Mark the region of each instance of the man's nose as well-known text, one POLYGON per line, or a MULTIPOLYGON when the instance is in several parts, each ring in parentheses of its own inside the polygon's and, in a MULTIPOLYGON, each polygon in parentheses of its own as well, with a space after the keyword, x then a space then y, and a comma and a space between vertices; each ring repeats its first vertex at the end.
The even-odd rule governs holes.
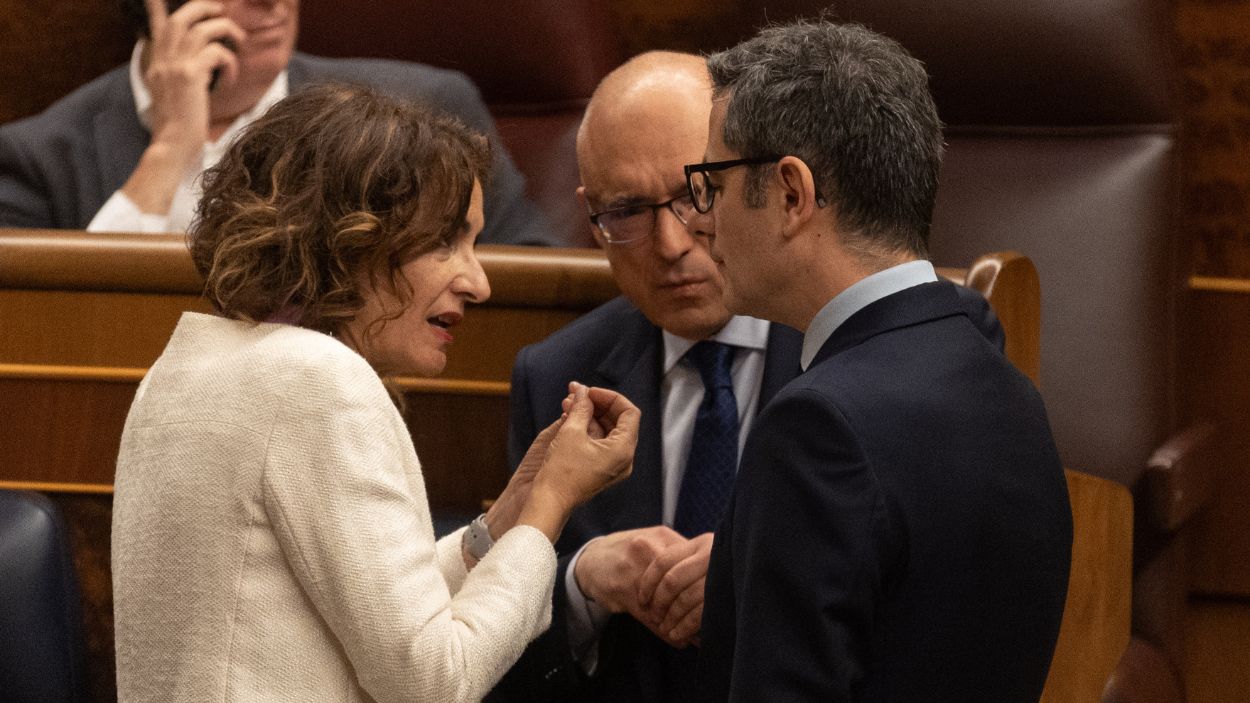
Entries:
POLYGON ((701 213, 692 207, 689 213, 686 217, 686 229, 692 236, 715 237, 715 220, 710 210, 706 213, 701 213))
POLYGON ((674 261, 685 255, 694 245, 694 240, 687 226, 668 208, 662 208, 657 213, 656 231, 653 244, 655 252, 664 260, 674 261))

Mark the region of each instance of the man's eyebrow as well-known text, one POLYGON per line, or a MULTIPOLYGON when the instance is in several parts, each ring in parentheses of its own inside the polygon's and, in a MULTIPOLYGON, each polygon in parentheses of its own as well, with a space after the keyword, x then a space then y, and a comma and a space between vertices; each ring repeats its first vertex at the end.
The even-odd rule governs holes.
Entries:
POLYGON ((647 204, 651 202, 649 199, 639 196, 618 196, 606 202, 600 210, 612 210, 637 205, 647 204))

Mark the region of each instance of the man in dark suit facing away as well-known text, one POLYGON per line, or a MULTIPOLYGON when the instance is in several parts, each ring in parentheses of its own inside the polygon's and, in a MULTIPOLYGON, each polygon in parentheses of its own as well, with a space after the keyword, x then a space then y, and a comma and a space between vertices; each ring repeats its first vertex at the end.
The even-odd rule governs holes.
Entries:
POLYGON ((705 159, 686 167, 695 208, 711 216, 711 244, 729 309, 803 330, 802 373, 762 408, 747 439, 729 508, 716 533, 706 586, 699 668, 702 698, 720 701, 1037 701, 1043 687, 1064 607, 1073 529, 1064 478, 1038 391, 969 323, 952 284, 938 280, 925 256, 944 139, 922 65, 896 43, 860 27, 820 21, 773 27, 707 61, 715 90, 705 159))
MULTIPOLYGON (((497 689, 492 700, 685 701, 691 698, 705 573, 715 525, 729 496, 740 443, 757 412, 780 387, 798 374, 799 334, 787 327, 729 313, 722 302, 721 279, 690 201, 681 165, 703 156, 712 97, 705 62, 700 57, 659 51, 638 56, 607 76, 595 92, 578 135, 578 156, 583 186, 577 194, 587 207, 592 231, 605 251, 623 295, 518 354, 512 378, 510 451, 515 464, 539 429, 556 418, 570 379, 620 390, 643 410, 643 424, 631 479, 599 496, 573 515, 558 544, 560 568, 554 592, 553 624, 497 689), (707 341, 723 344, 725 383, 709 395, 696 357, 707 341), (720 462, 703 457, 717 444, 711 395, 720 397, 733 426, 721 438, 729 446, 720 462), (662 584, 646 604, 638 602, 639 580, 649 572, 662 584)), ((1003 331, 981 295, 961 289, 962 305, 1000 349, 1003 331)))

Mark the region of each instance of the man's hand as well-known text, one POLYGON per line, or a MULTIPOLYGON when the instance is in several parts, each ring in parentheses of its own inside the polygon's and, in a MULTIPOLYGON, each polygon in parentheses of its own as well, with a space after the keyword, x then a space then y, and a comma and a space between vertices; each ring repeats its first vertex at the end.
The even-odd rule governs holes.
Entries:
POLYGON ((152 141, 122 191, 144 212, 162 214, 167 212, 178 184, 187 173, 198 168, 203 148, 210 135, 210 110, 209 85, 214 68, 222 70, 222 83, 233 83, 238 77, 239 63, 234 53, 220 43, 227 38, 237 44, 244 42, 245 33, 236 23, 223 15, 224 6, 215 0, 191 0, 171 15, 167 12, 165 0, 145 0, 149 16, 150 40, 146 46, 144 81, 152 97, 152 104, 149 112, 152 141))
POLYGON ((705 580, 713 541, 713 533, 705 533, 686 541, 672 544, 656 556, 639 578, 637 600, 642 610, 636 617, 670 645, 680 648, 692 643, 696 644, 702 618, 705 580))
POLYGON ((235 53, 222 44, 222 40, 230 40, 237 46, 245 40, 246 34, 236 23, 224 15, 224 5, 216 0, 191 0, 171 15, 167 13, 164 0, 145 0, 149 15, 150 40, 147 47, 144 78, 153 100, 151 111, 153 142, 181 146, 198 154, 208 137, 210 119, 209 88, 213 71, 220 68, 223 84, 233 83, 238 77, 239 63, 235 53))
POLYGON ((613 533, 596 539, 588 544, 577 559, 574 576, 583 594, 613 613, 628 613, 637 618, 643 612, 637 601, 639 578, 656 557, 673 545, 685 542, 685 538, 666 526, 659 525, 613 533))

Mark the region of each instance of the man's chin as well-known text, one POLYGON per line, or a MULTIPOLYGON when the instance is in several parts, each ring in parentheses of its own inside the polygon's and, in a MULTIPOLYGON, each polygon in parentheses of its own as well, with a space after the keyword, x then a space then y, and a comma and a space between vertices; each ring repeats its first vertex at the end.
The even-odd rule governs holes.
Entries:
POLYGON ((756 316, 750 308, 739 296, 735 294, 727 279, 722 290, 721 302, 724 306, 730 315, 743 315, 756 316))
POLYGON ((718 302, 694 307, 667 309, 654 316, 650 316, 652 322, 673 334, 690 339, 701 339, 716 333, 728 322, 732 315, 718 302))

